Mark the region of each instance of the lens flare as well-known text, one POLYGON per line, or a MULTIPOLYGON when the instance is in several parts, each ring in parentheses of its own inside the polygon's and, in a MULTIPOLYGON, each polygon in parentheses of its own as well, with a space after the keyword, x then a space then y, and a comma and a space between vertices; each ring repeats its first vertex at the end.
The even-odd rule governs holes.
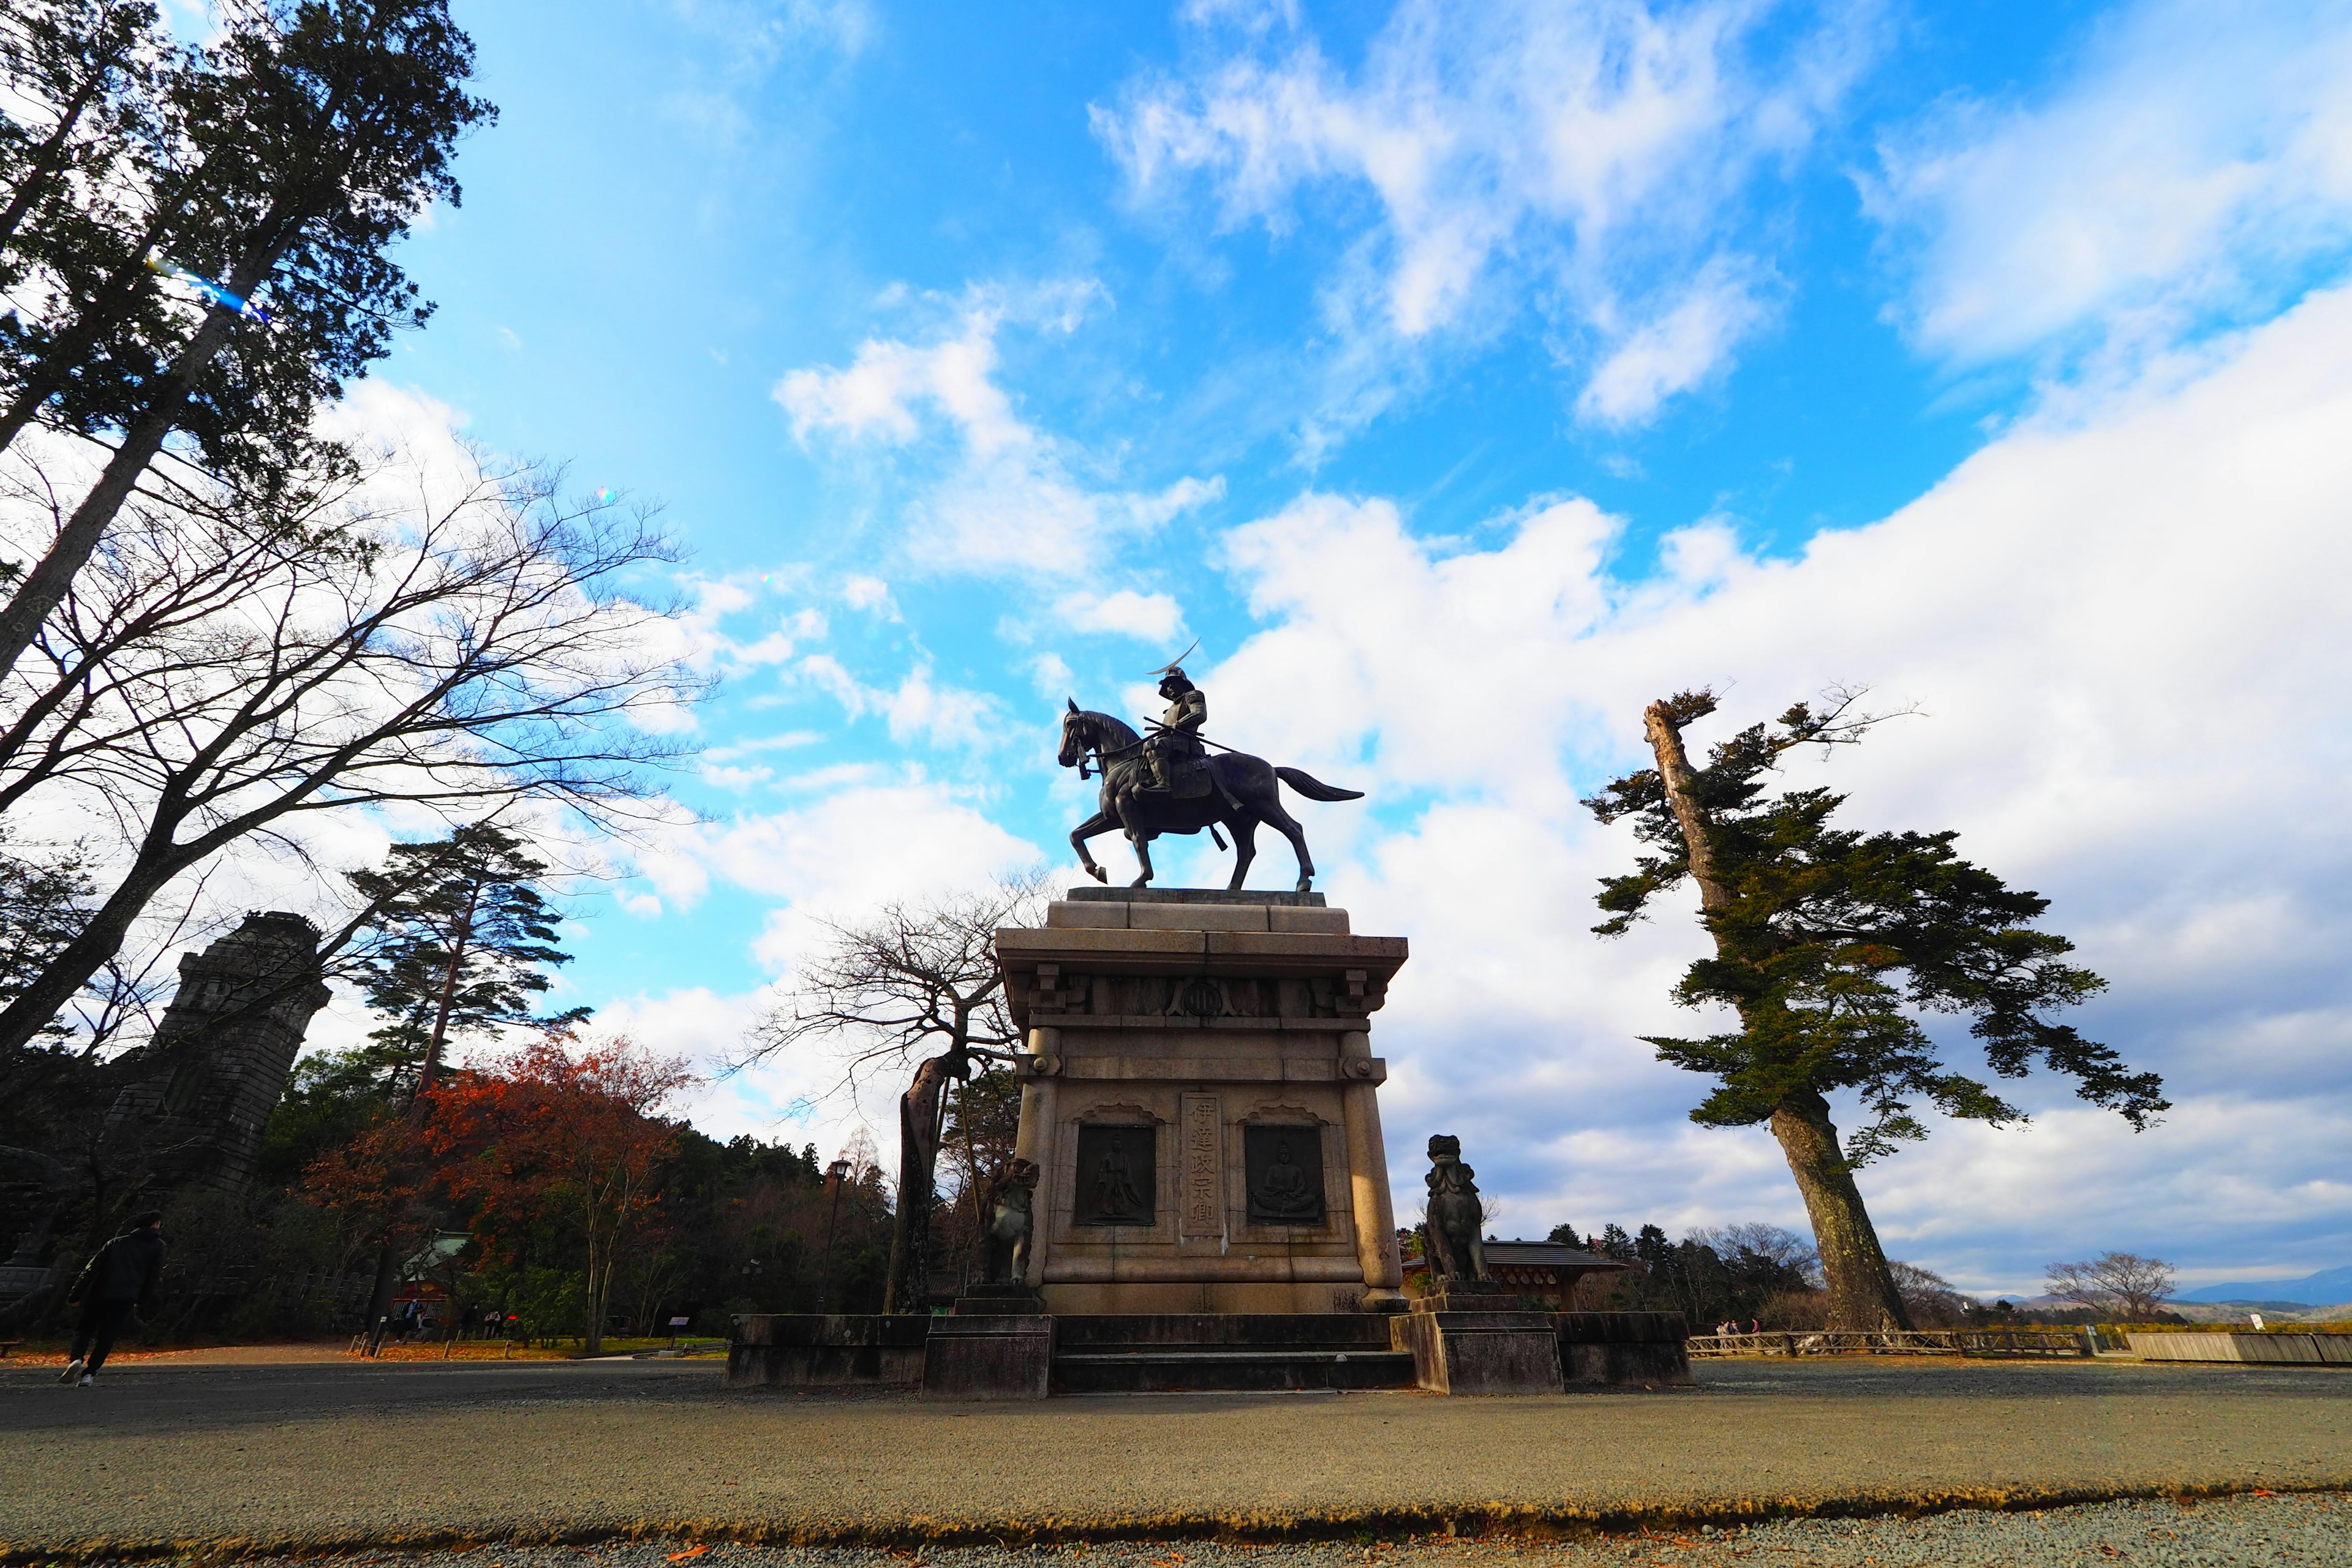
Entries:
POLYGON ((232 310, 241 316, 267 325, 269 319, 263 309, 251 301, 235 294, 223 286, 181 265, 172 262, 156 253, 150 253, 143 265, 160 276, 185 284, 202 295, 212 304, 232 310))

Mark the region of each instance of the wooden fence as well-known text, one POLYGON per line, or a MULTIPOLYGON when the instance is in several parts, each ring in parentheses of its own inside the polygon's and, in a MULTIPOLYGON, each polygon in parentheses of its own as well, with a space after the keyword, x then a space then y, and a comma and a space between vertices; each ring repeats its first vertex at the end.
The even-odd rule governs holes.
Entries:
POLYGON ((1785 1332, 1781 1331, 1692 1336, 1686 1343, 1691 1356, 1946 1355, 1970 1357, 2088 1357, 2094 1353, 2090 1342, 2080 1329, 1888 1331, 1877 1332, 1821 1331, 1785 1332))
POLYGON ((2352 1364, 2352 1335, 2286 1332, 2235 1332, 2225 1331, 2204 1332, 2134 1332, 2128 1335, 2130 1349, 2145 1360, 2248 1363, 2280 1364, 2352 1364))

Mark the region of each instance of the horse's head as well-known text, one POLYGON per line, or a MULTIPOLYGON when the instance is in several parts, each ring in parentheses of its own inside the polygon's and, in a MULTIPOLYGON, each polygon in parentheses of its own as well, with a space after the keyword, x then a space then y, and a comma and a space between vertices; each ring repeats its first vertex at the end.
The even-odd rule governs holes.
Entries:
POLYGON ((1084 713, 1076 707, 1075 699, 1067 699, 1068 710, 1062 719, 1062 735, 1057 759, 1059 765, 1066 767, 1080 766, 1092 746, 1092 737, 1084 713))

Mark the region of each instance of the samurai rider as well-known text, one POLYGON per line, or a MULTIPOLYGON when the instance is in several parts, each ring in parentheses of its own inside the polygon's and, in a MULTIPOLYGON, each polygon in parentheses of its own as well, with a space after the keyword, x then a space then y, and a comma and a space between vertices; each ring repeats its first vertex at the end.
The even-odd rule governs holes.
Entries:
POLYGON ((1199 732, 1207 721, 1206 696, 1192 683, 1179 665, 1166 666, 1157 692, 1169 703, 1156 729, 1142 743, 1149 787, 1172 792, 1179 774, 1205 756, 1199 732))

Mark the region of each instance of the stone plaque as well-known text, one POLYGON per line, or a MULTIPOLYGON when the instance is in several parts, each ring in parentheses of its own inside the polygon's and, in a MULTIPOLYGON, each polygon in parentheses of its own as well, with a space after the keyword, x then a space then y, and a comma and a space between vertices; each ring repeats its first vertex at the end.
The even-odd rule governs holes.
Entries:
POLYGON ((1150 1227, 1155 1222, 1156 1161, 1155 1127, 1084 1123, 1078 1128, 1076 1180, 1073 1209, 1076 1225, 1150 1227))
POLYGON ((1221 1181, 1223 1163, 1222 1129, 1216 1095, 1188 1092, 1181 1096, 1180 1208, 1180 1237, 1215 1237, 1224 1233, 1221 1181))
POLYGON ((1322 1227, 1327 1217, 1320 1129, 1313 1125, 1253 1124, 1244 1127, 1248 1220, 1252 1224, 1322 1227))

